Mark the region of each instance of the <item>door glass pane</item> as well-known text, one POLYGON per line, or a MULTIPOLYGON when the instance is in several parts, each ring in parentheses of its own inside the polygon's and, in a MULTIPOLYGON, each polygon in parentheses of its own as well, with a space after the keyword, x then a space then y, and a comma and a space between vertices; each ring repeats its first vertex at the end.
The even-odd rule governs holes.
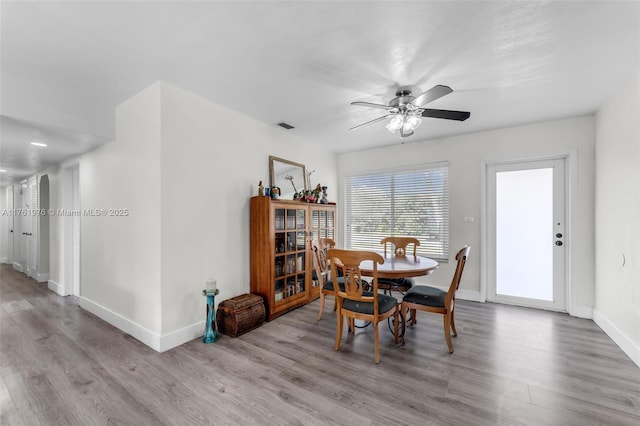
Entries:
POLYGON ((553 168, 501 172, 496 173, 496 294, 552 301, 553 297, 553 168))
POLYGON ((285 221, 284 218, 284 209, 276 209, 275 212, 275 229, 278 230, 283 230, 285 221))
POLYGON ((275 240, 274 238, 275 245, 274 250, 275 248, 275 253, 284 253, 285 251, 285 233, 281 232, 279 232, 275 234, 275 240))
POLYGON ((295 210, 287 210, 287 226, 286 224, 287 229, 295 229, 295 210))
POLYGON ((305 250, 306 238, 305 232, 298 232, 296 235, 296 250, 305 250))

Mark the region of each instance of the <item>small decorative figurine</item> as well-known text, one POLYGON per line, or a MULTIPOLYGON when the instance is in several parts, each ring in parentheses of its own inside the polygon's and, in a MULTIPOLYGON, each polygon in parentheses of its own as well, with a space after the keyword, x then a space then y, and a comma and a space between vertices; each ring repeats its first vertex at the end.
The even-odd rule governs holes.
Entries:
POLYGON ((322 191, 322 197, 320 201, 321 204, 326 204, 328 203, 327 196, 327 191, 328 187, 327 186, 323 186, 321 187, 322 191))
POLYGON ((259 180, 258 192, 258 196, 264 196, 264 187, 261 180, 260 182, 259 180))
POLYGON ((280 195, 280 188, 276 186, 273 186, 271 189, 271 198, 274 199, 278 199, 280 195))

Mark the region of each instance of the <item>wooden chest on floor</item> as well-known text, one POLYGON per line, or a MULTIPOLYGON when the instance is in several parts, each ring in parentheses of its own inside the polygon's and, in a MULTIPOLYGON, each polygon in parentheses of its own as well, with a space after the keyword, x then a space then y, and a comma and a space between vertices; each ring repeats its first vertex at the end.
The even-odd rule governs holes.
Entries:
POLYGON ((252 294, 244 294, 222 301, 218 306, 216 316, 216 320, 218 331, 232 337, 236 337, 262 325, 265 319, 265 308, 263 298, 260 296, 252 294))

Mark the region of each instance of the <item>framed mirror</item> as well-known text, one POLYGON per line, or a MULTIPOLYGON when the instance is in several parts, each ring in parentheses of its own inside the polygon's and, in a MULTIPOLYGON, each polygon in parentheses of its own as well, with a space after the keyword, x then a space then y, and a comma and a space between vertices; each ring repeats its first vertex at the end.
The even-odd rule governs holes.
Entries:
POLYGON ((280 199, 292 200, 295 193, 306 190, 306 170, 303 164, 298 163, 272 156, 269 156, 270 170, 270 187, 276 186, 280 188, 280 199))

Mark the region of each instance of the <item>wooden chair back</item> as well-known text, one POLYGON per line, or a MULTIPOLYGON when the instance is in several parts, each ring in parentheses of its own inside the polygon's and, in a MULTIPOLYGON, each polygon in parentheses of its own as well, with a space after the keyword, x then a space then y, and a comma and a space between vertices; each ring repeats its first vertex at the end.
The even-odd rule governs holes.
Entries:
POLYGON ((398 327, 399 321, 397 300, 391 296, 378 294, 378 265, 384 263, 384 258, 376 252, 368 251, 333 249, 329 249, 327 254, 331 267, 332 275, 338 277, 342 271, 341 279, 344 279, 344 289, 338 288, 336 293, 337 317, 337 324, 335 350, 339 350, 343 327, 343 318, 347 318, 350 332, 355 332, 355 320, 369 321, 373 323, 375 363, 380 363, 379 334, 379 323, 392 316, 394 317, 394 342, 398 344, 398 327), (372 261, 371 273, 368 272, 367 278, 372 280, 370 285, 363 279, 360 266, 365 261, 372 261))
POLYGON ((470 245, 466 245, 459 250, 455 257, 457 262, 456 268, 450 285, 448 291, 445 301, 445 305, 448 309, 452 309, 456 291, 458 290, 465 265, 470 251, 470 245))
POLYGON ((396 237, 386 237, 382 239, 380 243, 384 246, 384 253, 386 257, 387 251, 387 245, 389 244, 393 245, 394 254, 397 256, 406 256, 407 252, 407 246, 413 244, 413 256, 416 256, 417 246, 419 246, 420 242, 417 238, 411 237, 403 237, 400 236, 396 237))
POLYGON ((319 283, 319 287, 322 288, 325 283, 329 280, 329 274, 330 270, 327 255, 328 246, 320 239, 315 239, 311 241, 312 262, 316 277, 319 283))
POLYGON ((352 300, 367 302, 372 302, 374 305, 374 313, 378 311, 378 299, 372 296, 378 293, 378 285, 377 270, 378 264, 384 263, 384 259, 380 254, 370 251, 335 249, 329 249, 327 255, 330 261, 332 276, 344 276, 344 292, 338 290, 338 296, 352 300), (364 280, 360 270, 360 264, 364 261, 373 261, 373 276, 367 277, 371 282, 364 280))
POLYGON ((318 240, 320 244, 327 248, 326 249, 334 248, 336 244, 334 240, 330 238, 319 238, 318 240))

